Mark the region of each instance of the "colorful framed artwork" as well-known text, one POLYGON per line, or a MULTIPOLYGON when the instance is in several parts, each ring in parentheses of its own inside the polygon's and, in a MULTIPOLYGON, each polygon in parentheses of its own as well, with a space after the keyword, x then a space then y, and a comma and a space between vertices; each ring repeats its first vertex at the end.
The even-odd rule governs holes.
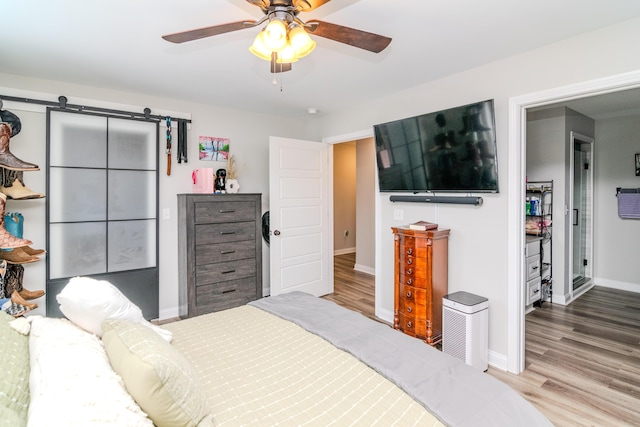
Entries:
POLYGON ((204 136, 199 136, 199 160, 212 161, 227 162, 229 157, 230 140, 227 138, 204 136))

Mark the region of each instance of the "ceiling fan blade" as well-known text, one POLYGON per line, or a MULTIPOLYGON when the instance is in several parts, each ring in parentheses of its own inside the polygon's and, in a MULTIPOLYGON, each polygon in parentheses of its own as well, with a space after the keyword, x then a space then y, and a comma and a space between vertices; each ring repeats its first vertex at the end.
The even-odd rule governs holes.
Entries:
POLYGON ((353 46, 376 53, 378 53, 385 49, 391 42, 391 38, 343 26, 322 21, 315 20, 306 22, 306 27, 311 34, 326 38, 353 46))
POLYGON ((196 29, 162 36, 164 40, 175 43, 182 43, 217 35, 252 27, 256 25, 257 21, 238 21, 229 23, 213 26, 196 29))
POLYGON ((295 9, 302 12, 306 12, 311 11, 329 2, 331 0, 293 0, 292 4, 295 9))

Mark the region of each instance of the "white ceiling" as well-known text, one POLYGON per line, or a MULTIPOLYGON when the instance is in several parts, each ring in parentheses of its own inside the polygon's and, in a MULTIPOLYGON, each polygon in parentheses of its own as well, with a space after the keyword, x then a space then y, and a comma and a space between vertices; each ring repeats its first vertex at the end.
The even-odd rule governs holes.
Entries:
POLYGON ((242 0, 16 0, 3 2, 1 8, 3 19, 0 29, 0 72, 188 100, 247 110, 287 115, 293 118, 306 115, 309 107, 317 108, 320 114, 365 102, 369 99, 398 91, 585 32, 640 16, 640 1, 634 0, 462 0, 450 1, 412 0, 335 0, 299 17, 305 21, 318 19, 391 37, 394 41, 378 55, 316 36, 317 50, 293 65, 293 71, 281 74, 275 86, 267 63, 253 56, 248 49, 259 29, 252 28, 178 45, 164 41, 160 35, 229 22, 263 17, 260 9, 242 0))

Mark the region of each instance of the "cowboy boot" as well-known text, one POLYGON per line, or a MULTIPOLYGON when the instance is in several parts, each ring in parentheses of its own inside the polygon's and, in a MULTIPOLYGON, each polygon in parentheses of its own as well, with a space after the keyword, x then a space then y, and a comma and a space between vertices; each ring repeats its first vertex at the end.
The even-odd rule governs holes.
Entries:
POLYGON ((22 305, 27 307, 31 309, 34 309, 38 307, 38 305, 34 303, 29 303, 20 295, 18 291, 14 291, 11 295, 11 300, 13 303, 22 305))
POLYGON ((31 311, 31 308, 12 302, 10 306, 5 310, 6 312, 7 313, 15 318, 17 318, 31 311))
POLYGON ((0 261, 0 299, 8 298, 10 294, 10 293, 7 292, 6 287, 5 279, 7 271, 7 263, 5 260, 1 260, 3 261, 0 261))
POLYGON ((0 259, 5 260, 10 264, 26 264, 41 260, 38 257, 29 255, 24 251, 22 247, 18 247, 10 250, 0 250, 0 259))
POLYGON ((6 297, 10 297, 13 293, 15 291, 19 292, 23 287, 24 267, 20 264, 7 264, 5 276, 4 280, 5 286, 5 293, 6 297))
POLYGON ((11 127, 9 124, 2 122, 0 125, 0 165, 7 169, 21 171, 31 171, 40 170, 37 165, 26 162, 23 161, 12 154, 9 149, 11 132, 12 132, 11 127))
POLYGON ((29 246, 25 246, 20 248, 23 252, 31 256, 38 256, 46 253, 46 250, 42 249, 34 249, 29 246))
MULTIPOLYGON (((14 236, 5 229, 4 225, 5 215, 6 195, 0 192, 0 248, 4 248, 8 249, 13 248, 27 246, 33 244, 30 240, 18 238, 14 236)), ((0 122, 0 128, 2 125, 0 122)))
MULTIPOLYGON (((21 213, 15 212, 6 213, 4 218, 5 222, 4 223, 5 228, 9 233, 18 238, 23 238, 23 225, 24 219, 21 213)), ((47 252, 43 249, 34 249, 29 246, 25 246, 20 248, 21 251, 30 256, 38 256, 47 252)), ((2 251, 9 251, 7 250, 0 250, 0 256, 2 251)), ((21 174, 23 172, 18 172, 21 174)))
MULTIPOLYGON (((10 125, 11 129, 11 137, 16 136, 21 130, 21 122, 18 116, 11 112, 7 110, 0 110, 0 118, 0 122, 4 122, 10 125)), ((2 103, 0 100, 0 109, 2 108, 2 103)))
POLYGON ((35 192, 25 185, 22 178, 24 171, 12 171, 4 168, 0 168, 3 173, 2 185, 0 185, 0 192, 4 193, 9 198, 17 200, 45 198, 44 194, 35 192))
POLYGON ((24 288, 20 292, 19 290, 19 295, 25 300, 31 300, 36 299, 41 297, 46 293, 42 290, 32 291, 30 291, 24 288))

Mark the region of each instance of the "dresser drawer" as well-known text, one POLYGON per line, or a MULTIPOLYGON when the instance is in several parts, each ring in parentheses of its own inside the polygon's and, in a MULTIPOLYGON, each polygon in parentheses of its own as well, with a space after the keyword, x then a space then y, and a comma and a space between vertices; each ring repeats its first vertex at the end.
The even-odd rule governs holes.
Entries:
POLYGON ((540 239, 535 239, 531 240, 528 240, 525 247, 525 257, 527 257, 540 254, 540 249, 541 245, 540 243, 540 239))
POLYGON ((256 244, 254 240, 247 240, 228 243, 201 245, 196 246, 195 251, 196 265, 200 265, 218 263, 250 258, 255 258, 256 252, 256 244))
POLYGON ((400 330, 409 335, 415 336, 416 328, 416 321, 415 316, 407 315, 399 312, 398 316, 399 322, 398 326, 400 330))
POLYGON ((240 260, 214 264, 208 264, 196 266, 195 276, 195 281, 196 287, 207 284, 232 280, 255 276, 256 274, 256 263, 255 259, 243 259, 245 260, 240 260))
POLYGON ((424 339, 425 339, 426 335, 426 320, 416 315, 416 316, 399 313, 398 316, 398 329, 406 334, 424 339))
POLYGON ((226 223, 242 221, 255 221, 257 214, 257 207, 255 202, 249 201, 200 201, 194 203, 194 209, 195 223, 226 223))
POLYGON ((399 288, 399 303, 402 304, 407 303, 411 303, 424 306, 426 303, 426 289, 413 287, 414 286, 401 285, 399 288))
POLYGON ((400 309, 398 314, 402 314, 406 316, 413 316, 419 319, 423 318, 426 314, 426 305, 422 302, 418 303, 409 300, 405 300, 404 302, 400 304, 400 309))
POLYGON ((541 279, 542 278, 538 277, 534 279, 527 282, 525 287, 526 301, 526 305, 529 305, 541 299, 541 279))
POLYGON ((540 276, 540 269, 541 265, 540 260, 540 255, 534 255, 536 256, 526 257, 526 281, 530 280, 540 276))
POLYGON ((198 286, 196 287, 195 300, 196 312, 203 313, 207 313, 213 311, 217 311, 245 304, 256 299, 256 277, 250 277, 241 279, 198 286))
POLYGON ((226 243, 235 242, 243 240, 256 240, 256 226, 255 222, 237 222, 226 224, 201 224, 195 226, 195 242, 196 246, 206 244, 226 243))

